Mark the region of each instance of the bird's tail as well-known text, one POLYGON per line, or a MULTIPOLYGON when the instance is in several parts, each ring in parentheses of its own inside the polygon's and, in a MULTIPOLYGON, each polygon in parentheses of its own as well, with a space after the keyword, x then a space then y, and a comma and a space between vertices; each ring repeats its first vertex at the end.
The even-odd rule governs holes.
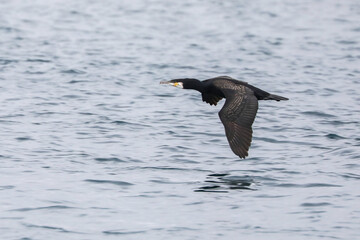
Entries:
POLYGON ((268 96, 263 99, 266 100, 274 100, 278 101, 285 100, 289 100, 288 98, 280 96, 273 94, 269 94, 268 96))

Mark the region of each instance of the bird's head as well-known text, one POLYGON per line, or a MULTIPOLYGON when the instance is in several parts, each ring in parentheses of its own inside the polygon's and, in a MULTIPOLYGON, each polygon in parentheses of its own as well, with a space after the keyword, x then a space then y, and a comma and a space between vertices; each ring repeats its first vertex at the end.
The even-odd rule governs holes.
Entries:
POLYGON ((161 81, 160 84, 169 85, 180 88, 184 88, 184 84, 182 80, 183 79, 173 79, 175 80, 165 81, 161 81))
POLYGON ((168 81, 164 81, 160 82, 160 84, 171 85, 179 88, 188 89, 197 89, 197 86, 201 86, 201 82, 199 80, 191 78, 186 78, 184 79, 175 79, 168 81))

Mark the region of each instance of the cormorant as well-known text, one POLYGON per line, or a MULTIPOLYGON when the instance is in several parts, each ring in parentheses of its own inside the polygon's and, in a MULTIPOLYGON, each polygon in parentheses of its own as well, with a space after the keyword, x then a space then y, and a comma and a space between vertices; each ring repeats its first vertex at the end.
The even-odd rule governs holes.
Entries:
POLYGON ((162 84, 166 84, 185 89, 193 89, 199 91, 202 95, 202 100, 212 105, 216 105, 222 98, 226 98, 225 104, 219 112, 219 116, 224 126, 226 135, 230 146, 233 152, 241 158, 248 156, 248 152, 252 139, 252 127, 258 108, 258 100, 274 100, 278 101, 283 100, 288 100, 288 98, 269 93, 253 86, 245 82, 237 80, 227 76, 221 76, 201 81, 193 78, 177 79, 159 82, 162 84))

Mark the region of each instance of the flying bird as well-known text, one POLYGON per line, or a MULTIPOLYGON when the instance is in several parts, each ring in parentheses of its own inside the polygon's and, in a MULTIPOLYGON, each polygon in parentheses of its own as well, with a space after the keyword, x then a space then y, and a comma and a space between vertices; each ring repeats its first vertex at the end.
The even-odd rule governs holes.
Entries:
POLYGON ((220 119, 224 126, 227 139, 231 148, 234 153, 241 158, 248 156, 248 152, 252 139, 252 127, 258 108, 258 100, 276 100, 274 101, 288 100, 288 98, 269 93, 251 85, 246 82, 234 79, 227 76, 221 76, 201 81, 193 78, 177 79, 159 82, 161 84, 165 84, 174 86, 180 88, 198 90, 202 95, 202 100, 211 105, 217 105, 218 101, 224 98, 226 99, 225 104, 219 112, 220 119))

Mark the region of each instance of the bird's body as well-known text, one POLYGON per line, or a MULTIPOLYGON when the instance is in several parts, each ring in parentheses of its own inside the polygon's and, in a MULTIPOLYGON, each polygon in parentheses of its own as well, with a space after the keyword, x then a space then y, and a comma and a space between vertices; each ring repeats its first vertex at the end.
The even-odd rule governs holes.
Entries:
POLYGON ((258 108, 258 100, 274 100, 278 101, 283 100, 288 100, 287 98, 272 94, 255 87, 245 82, 241 81, 225 76, 222 76, 201 81, 194 79, 176 79, 165 82, 161 82, 161 84, 167 84, 186 89, 193 89, 199 91, 202 95, 202 100, 212 105, 216 105, 223 98, 227 99, 223 107, 219 112, 219 116, 225 128, 226 135, 230 146, 233 152, 241 158, 248 156, 248 152, 252 139, 252 127, 258 108))

